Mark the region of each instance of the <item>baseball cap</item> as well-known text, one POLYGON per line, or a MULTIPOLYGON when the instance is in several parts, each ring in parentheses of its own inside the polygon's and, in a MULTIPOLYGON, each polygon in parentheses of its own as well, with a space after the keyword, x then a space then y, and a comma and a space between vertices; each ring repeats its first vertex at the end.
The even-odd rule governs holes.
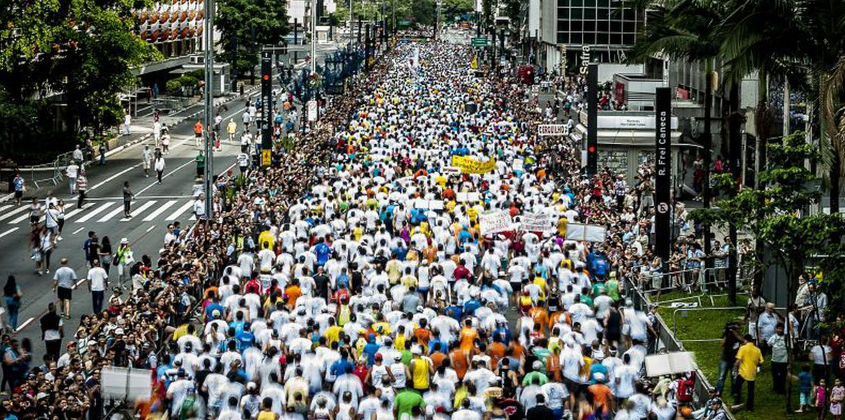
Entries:
POLYGON ((382 361, 383 359, 383 355, 381 353, 377 353, 376 355, 375 353, 374 360, 377 361, 382 361))

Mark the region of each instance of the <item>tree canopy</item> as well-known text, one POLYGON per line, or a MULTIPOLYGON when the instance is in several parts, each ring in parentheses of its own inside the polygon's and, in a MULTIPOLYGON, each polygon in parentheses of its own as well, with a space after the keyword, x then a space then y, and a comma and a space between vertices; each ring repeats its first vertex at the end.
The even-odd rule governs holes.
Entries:
POLYGON ((24 161, 33 159, 55 149, 68 148, 81 128, 91 128, 97 134, 107 127, 116 124, 122 113, 117 93, 125 90, 135 80, 130 70, 139 64, 160 58, 155 48, 134 34, 134 10, 149 6, 153 2, 129 0, 102 0, 94 2, 79 0, 46 0, 37 2, 26 1, 0 11, 0 18, 4 23, 0 29, 0 117, 4 126, 0 133, 0 153, 24 161), (49 121, 54 115, 46 98, 50 93, 60 94, 67 105, 62 115, 64 129, 53 129, 49 121), (19 147, 26 142, 27 148, 19 147))
POLYGON ((285 2, 272 0, 218 0, 214 24, 221 34, 219 42, 223 52, 218 53, 219 59, 234 66, 238 75, 251 74, 258 63, 260 47, 264 45, 278 45, 290 31, 285 2))

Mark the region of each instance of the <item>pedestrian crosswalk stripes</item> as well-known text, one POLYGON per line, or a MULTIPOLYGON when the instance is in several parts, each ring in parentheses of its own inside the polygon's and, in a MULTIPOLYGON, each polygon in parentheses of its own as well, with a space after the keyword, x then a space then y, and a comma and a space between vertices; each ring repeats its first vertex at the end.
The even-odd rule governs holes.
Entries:
POLYGON ((165 219, 166 220, 176 220, 187 210, 192 207, 193 203, 193 201, 189 201, 185 203, 165 219))
POLYGON ((152 221, 162 213, 177 202, 177 200, 170 200, 157 208, 157 209, 142 220, 146 222, 152 221))
MULTIPOLYGON (((4 220, 5 219, 13 216, 23 211, 25 211, 29 209, 29 205, 25 205, 21 206, 16 209, 8 211, 4 213, 0 214, 0 220, 4 220)), ((25 218, 23 219, 28 218, 29 214, 27 211, 25 218)))
POLYGON ((106 202, 95 209, 94 209, 89 212, 83 216, 76 220, 76 222, 81 223, 85 222, 94 217, 116 203, 114 202, 106 202))
POLYGON ((77 208, 73 210, 68 213, 66 213, 64 218, 66 223, 72 218, 78 214, 88 209, 93 206, 94 206, 94 203, 85 203, 81 209, 77 208))
MULTIPOLYGON (((136 217, 138 216, 144 211, 148 208, 154 205, 157 201, 156 200, 152 200, 146 202, 130 212, 131 217, 136 217)), ((132 219, 130 218, 126 218, 126 217, 121 219, 121 221, 128 221, 132 219)))
POLYGON ((122 213, 124 209, 122 205, 120 205, 96 221, 101 223, 106 222, 118 215, 122 213))
MULTIPOLYGON (((105 201, 91 201, 84 204, 82 209, 77 209, 75 203, 66 205, 65 224, 121 222, 129 222, 136 219, 145 222, 153 222, 157 220, 165 221, 186 220, 195 220, 191 214, 191 210, 194 202, 190 197, 180 199, 142 199, 132 202, 131 218, 124 217, 122 200, 116 199, 105 201)), ((29 204, 19 206, 11 205, 0 205, 0 223, 11 225, 16 225, 20 224, 29 225, 29 204)), ((42 215, 41 222, 45 219, 42 215)))

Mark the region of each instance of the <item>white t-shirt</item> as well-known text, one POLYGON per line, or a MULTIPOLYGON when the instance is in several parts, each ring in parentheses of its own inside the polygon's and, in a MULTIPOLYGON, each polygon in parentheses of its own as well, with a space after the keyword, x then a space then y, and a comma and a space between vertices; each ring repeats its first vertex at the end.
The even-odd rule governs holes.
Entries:
POLYGON ((104 291, 106 287, 108 280, 108 275, 105 270, 101 267, 93 267, 88 271, 87 278, 90 283, 90 291, 104 291))

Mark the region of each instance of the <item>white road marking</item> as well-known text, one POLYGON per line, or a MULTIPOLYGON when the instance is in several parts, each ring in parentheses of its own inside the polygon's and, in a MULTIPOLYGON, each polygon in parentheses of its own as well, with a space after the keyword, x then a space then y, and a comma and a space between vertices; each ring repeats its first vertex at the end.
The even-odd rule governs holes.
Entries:
MULTIPOLYGON (((162 180, 172 175, 176 172, 188 165, 195 162, 194 160, 189 160, 168 173, 162 176, 162 180)), ((156 185, 158 185, 158 181, 156 180, 155 182, 137 192, 136 195, 137 196, 141 195, 143 192, 151 188, 156 185)))
POLYGON ((152 221, 153 220, 162 213, 177 202, 177 200, 172 200, 167 202, 163 205, 159 207, 153 212, 143 219, 144 222, 152 221))
MULTIPOLYGON (((30 215, 31 214, 27 213, 9 221, 8 224, 16 224, 23 221, 29 219, 30 215)), ((44 220, 44 216, 42 215, 39 220, 39 222, 43 221, 44 220)))
POLYGON ((19 229, 19 227, 15 227, 1 234, 0 233, 0 237, 3 237, 19 229))
POLYGON ((116 203, 112 202, 105 202, 104 204, 88 213, 84 216, 75 221, 78 223, 82 223, 87 221, 116 203))
POLYGON ((155 228, 155 225, 153 225, 151 226, 147 229, 145 233, 147 233, 151 231, 155 228))
POLYGON ((183 213, 189 208, 193 206, 193 201, 189 201, 183 205, 166 218, 164 219, 167 220, 175 220, 183 213))
POLYGON ((26 321, 19 325, 15 332, 19 332, 21 331, 33 321, 34 321, 34 317, 31 317, 26 320, 26 321))
POLYGON ((83 230, 84 230, 85 226, 81 227, 73 232, 71 233, 74 235, 83 230))
POLYGON ((6 205, 0 206, 0 212, 5 211, 7 209, 12 207, 13 205, 9 204, 11 205, 6 205))
MULTIPOLYGON (((10 217, 16 214, 29 209, 29 205, 25 205, 16 209, 1 215, 0 216, 0 220, 2 220, 10 217)), ((29 216, 27 214, 25 218, 29 216)))
POLYGON ((87 190, 89 191, 93 190, 101 186, 106 184, 129 171, 139 167, 143 164, 139 163, 123 170, 117 173, 95 185, 87 190))
POLYGON ((105 222, 109 220, 124 210, 123 206, 121 205, 116 208, 104 216, 97 220, 97 222, 105 222))
MULTIPOLYGON (((136 217, 139 215, 148 208, 155 204, 157 202, 156 200, 152 200, 145 203, 136 209, 130 212, 131 217, 136 217)), ((127 221, 131 220, 131 218, 122 218, 121 221, 127 221)))
POLYGON ((75 209, 69 213, 65 214, 65 219, 66 221, 84 210, 89 208, 95 205, 95 203, 85 203, 81 209, 79 208, 75 209))

